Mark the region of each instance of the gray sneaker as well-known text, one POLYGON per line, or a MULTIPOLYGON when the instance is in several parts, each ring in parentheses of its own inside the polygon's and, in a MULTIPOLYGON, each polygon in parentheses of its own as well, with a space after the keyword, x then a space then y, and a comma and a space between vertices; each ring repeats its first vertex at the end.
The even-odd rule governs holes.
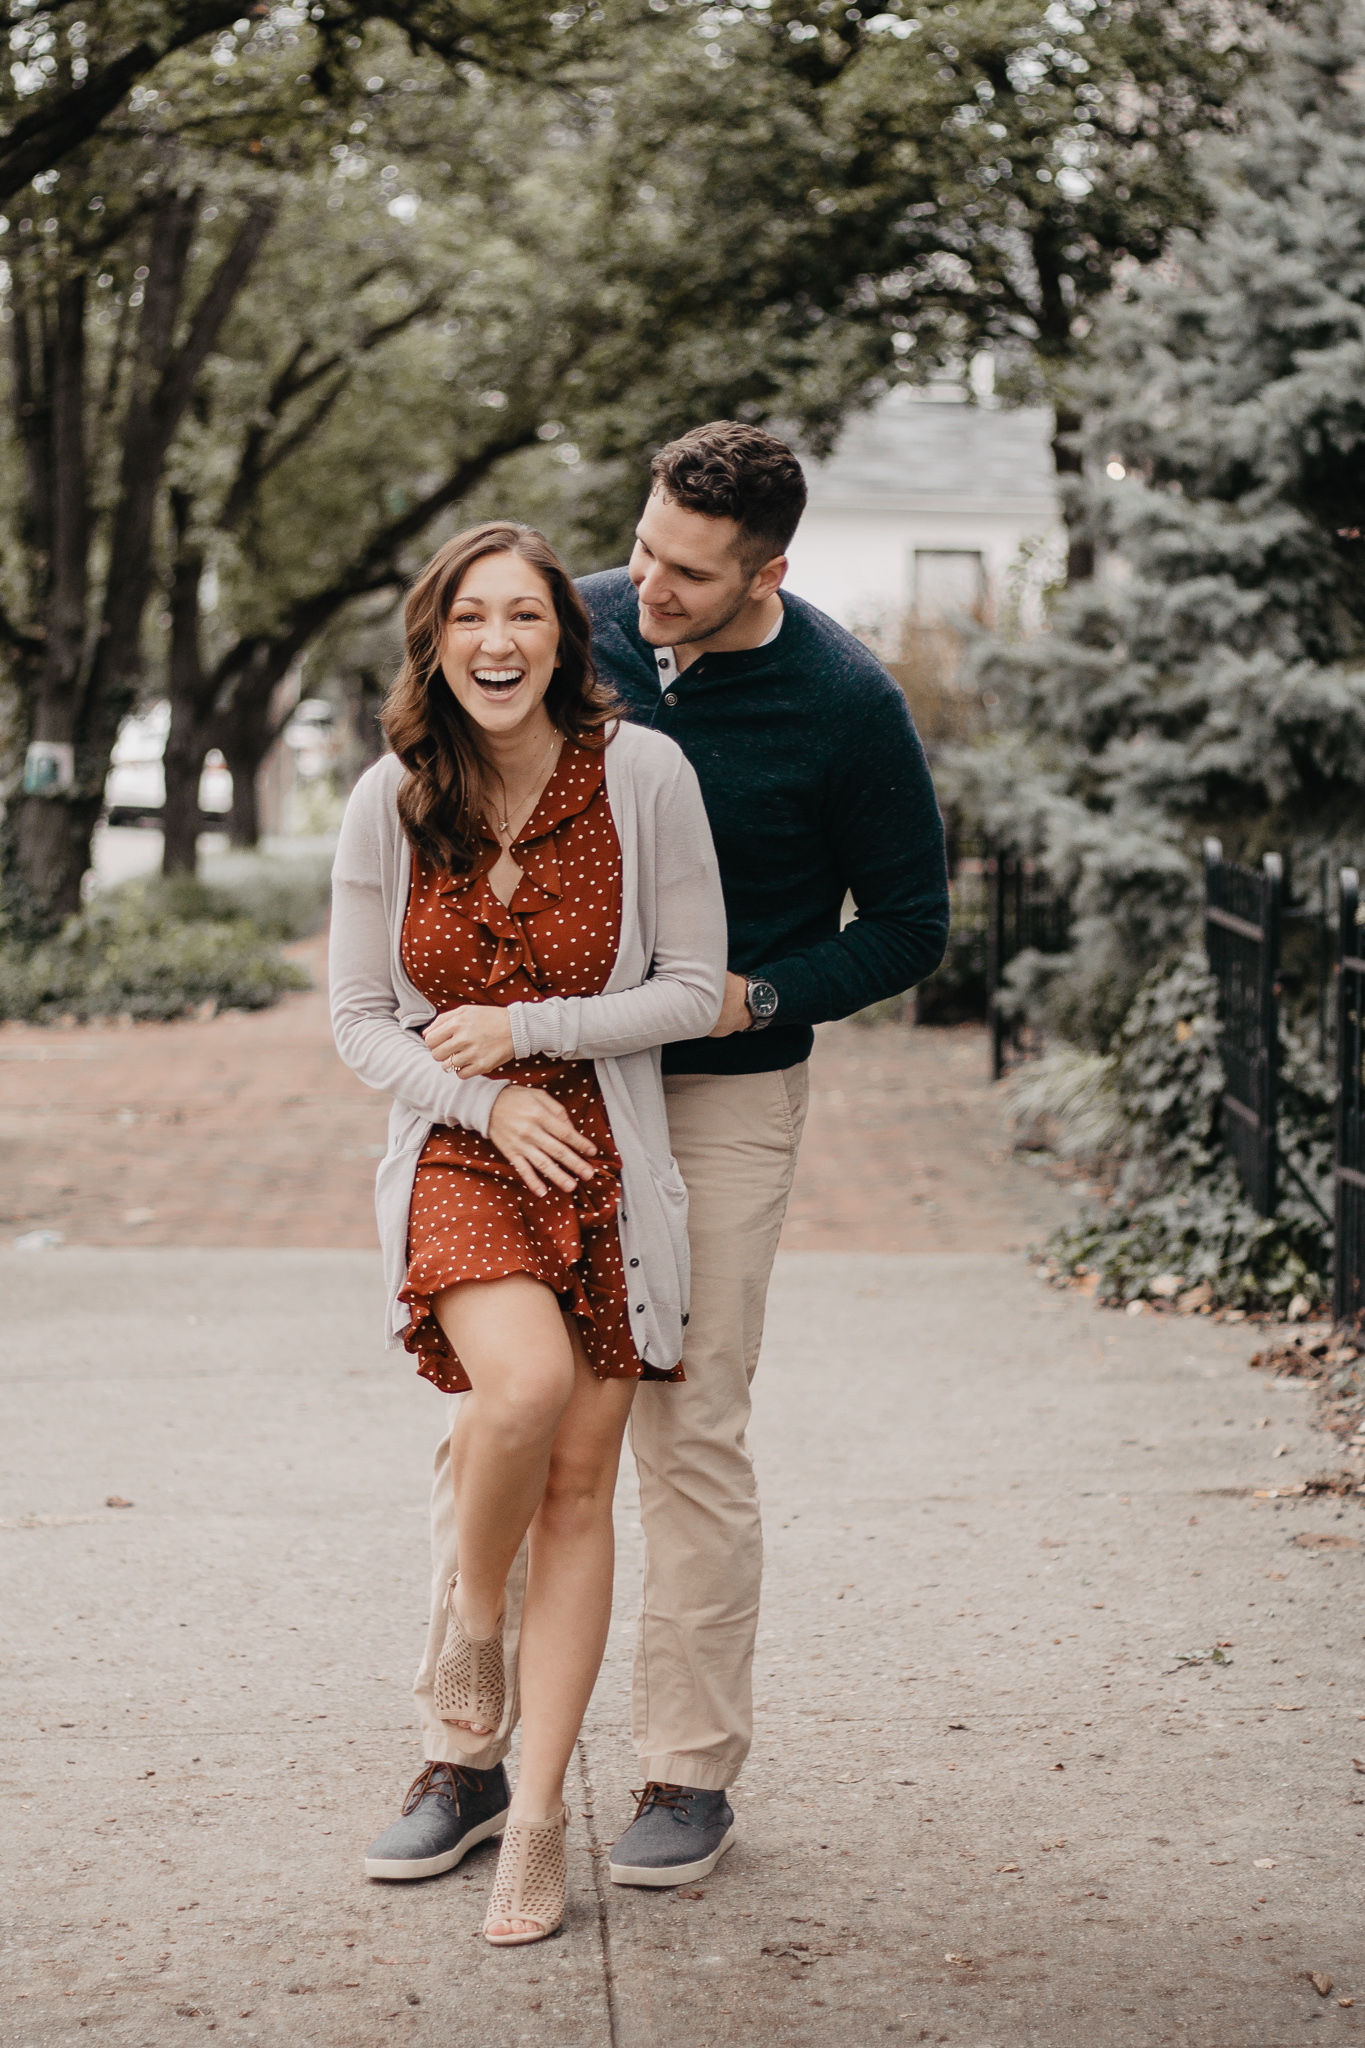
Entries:
POLYGON ((613 1883, 647 1887, 666 1887, 708 1877, 735 1837, 734 1816, 725 1792, 650 1782, 639 1795, 635 1819, 611 1850, 609 1874, 613 1883))
POLYGON ((434 1876, 455 1867, 472 1847, 504 1831, 510 1798, 503 1765, 489 1771, 476 1771, 441 1761, 427 1762, 405 1797, 401 1817, 372 1843, 363 1862, 367 1877, 389 1880, 411 1880, 434 1876))

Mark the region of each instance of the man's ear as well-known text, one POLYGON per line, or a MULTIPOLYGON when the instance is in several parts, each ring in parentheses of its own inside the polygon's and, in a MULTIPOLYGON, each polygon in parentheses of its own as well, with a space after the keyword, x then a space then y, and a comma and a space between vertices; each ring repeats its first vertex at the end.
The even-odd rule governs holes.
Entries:
POLYGON ((785 577, 788 565, 787 558, 783 555, 774 558, 762 566, 754 576, 749 587, 748 595, 750 602, 759 602, 774 594, 781 585, 785 577))

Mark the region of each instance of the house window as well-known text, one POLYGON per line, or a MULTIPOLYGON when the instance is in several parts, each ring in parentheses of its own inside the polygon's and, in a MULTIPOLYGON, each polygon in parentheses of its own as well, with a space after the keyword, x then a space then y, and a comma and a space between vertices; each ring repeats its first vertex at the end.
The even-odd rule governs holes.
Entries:
POLYGON ((946 621, 965 615, 980 619, 984 617, 986 592, 983 558, 979 551, 916 549, 914 556, 914 609, 920 623, 928 624, 946 621))

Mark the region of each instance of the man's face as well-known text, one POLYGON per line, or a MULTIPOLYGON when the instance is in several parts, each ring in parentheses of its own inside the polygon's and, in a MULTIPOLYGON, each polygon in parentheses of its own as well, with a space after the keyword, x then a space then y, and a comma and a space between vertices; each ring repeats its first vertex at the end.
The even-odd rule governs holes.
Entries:
POLYGON ((754 572, 734 547, 740 532, 738 521, 687 510, 655 491, 650 497, 638 523, 628 571, 638 595, 640 632, 654 646, 675 646, 708 639, 724 630, 746 605, 777 587, 782 571, 772 578, 769 564, 754 572))

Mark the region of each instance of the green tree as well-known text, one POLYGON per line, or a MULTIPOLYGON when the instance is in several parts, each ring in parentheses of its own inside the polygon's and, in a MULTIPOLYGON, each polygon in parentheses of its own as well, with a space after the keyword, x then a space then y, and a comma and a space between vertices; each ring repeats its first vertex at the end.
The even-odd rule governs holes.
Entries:
POLYGON ((145 105, 159 98, 161 76, 181 53, 200 49, 232 66, 244 26, 280 39, 306 68, 296 82, 329 99, 349 100, 368 68, 366 29, 390 24, 404 35, 413 51, 433 52, 451 63, 474 63, 521 75, 567 34, 582 44, 585 17, 600 17, 601 8, 551 11, 534 0, 319 0, 291 7, 254 4, 243 13, 237 0, 104 0, 58 0, 51 6, 13 0, 0 13, 12 59, 0 82, 0 200, 9 199, 86 147, 133 102, 145 105))
POLYGON ((575 541, 578 567, 616 558, 643 487, 642 450, 702 416, 780 411, 817 431, 839 417, 868 371, 839 357, 836 337, 780 314, 717 330, 711 311, 679 287, 720 228, 722 213, 702 180, 674 207, 620 175, 621 80, 667 85, 679 49, 642 32, 604 86, 569 92, 484 80, 453 104, 436 67, 409 69, 410 92, 374 95, 349 139, 292 187, 257 273, 204 374, 171 471, 174 556, 170 599, 167 869, 193 866, 199 768, 208 746, 221 749, 234 775, 233 837, 253 842, 255 772, 286 718, 279 684, 338 615, 399 592, 443 528, 495 511, 538 512, 575 541), (587 487, 554 488, 586 469, 587 487))
POLYGON ((1052 632, 1020 647, 986 649, 981 674, 1003 700, 995 743, 953 764, 956 791, 996 832, 1030 846, 1077 891, 1077 948, 1056 965, 1045 1002, 1070 1036, 1108 1043, 1140 977, 1176 951, 1198 912, 1200 838, 1215 832, 1230 857, 1253 861, 1271 847, 1302 863, 1324 852, 1359 861, 1365 785, 1365 99, 1359 87, 1365 37, 1343 0, 1335 0, 1277 38, 1276 64, 1266 86, 1249 94, 1245 136, 1220 148, 1209 170, 1210 222, 1200 234, 1176 237, 1170 270, 1145 276, 1102 320, 1086 399, 1094 407, 1092 448, 1128 474, 1096 490, 1094 516, 1126 571, 1063 599, 1052 632))
POLYGON ((716 14, 714 65, 694 71, 665 104, 635 107, 636 156, 657 163, 662 183, 701 174, 731 198, 719 244, 702 257, 703 286, 718 300, 761 299, 770 314, 781 301, 806 320, 834 320, 859 333, 881 372, 917 378, 987 347, 995 353, 1006 401, 1047 402, 1056 410, 1055 456, 1071 526, 1070 576, 1091 574, 1094 548, 1084 520, 1076 375, 1095 313, 1117 279, 1161 256, 1173 230, 1202 220, 1208 202, 1198 171, 1201 141, 1233 126, 1235 96, 1257 58, 1265 11, 1251 0, 1066 0, 894 0, 875 10, 816 0, 768 0, 716 14))
MULTIPOLYGON (((0 578, 0 642, 8 656, 18 744, 69 752, 75 776, 44 785, 32 777, 8 802, 2 853, 6 918, 20 931, 47 927, 75 909, 114 738, 144 681, 144 615, 159 573, 166 526, 165 465, 193 406, 202 405, 201 376, 280 212, 325 164, 348 172, 359 154, 344 138, 366 128, 355 103, 407 105, 413 66, 425 66, 428 102, 454 103, 484 72, 461 56, 462 69, 412 51, 391 28, 370 35, 368 61, 385 63, 350 94, 319 95, 318 77, 335 55, 327 21, 282 7, 194 47, 162 56, 155 86, 141 85, 61 164, 38 175, 14 237, 3 316, 10 329, 9 450, 16 487, 0 578)), ((512 68, 522 67, 537 38, 516 41, 524 7, 501 11, 512 68)), ((75 91, 76 49, 69 20, 63 61, 75 91)))

